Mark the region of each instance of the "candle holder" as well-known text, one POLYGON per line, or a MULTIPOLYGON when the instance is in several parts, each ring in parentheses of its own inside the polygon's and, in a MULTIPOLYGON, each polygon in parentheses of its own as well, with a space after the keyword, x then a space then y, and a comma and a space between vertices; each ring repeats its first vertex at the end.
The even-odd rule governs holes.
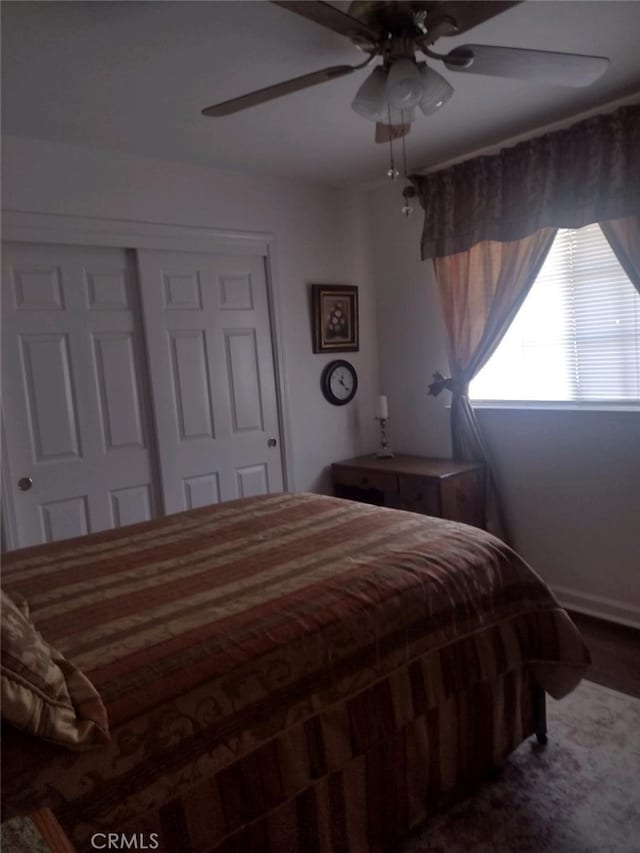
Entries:
POLYGON ((380 437, 380 448, 376 454, 377 458, 393 458, 394 454, 387 440, 386 430, 387 418, 376 417, 380 424, 381 439, 380 437))

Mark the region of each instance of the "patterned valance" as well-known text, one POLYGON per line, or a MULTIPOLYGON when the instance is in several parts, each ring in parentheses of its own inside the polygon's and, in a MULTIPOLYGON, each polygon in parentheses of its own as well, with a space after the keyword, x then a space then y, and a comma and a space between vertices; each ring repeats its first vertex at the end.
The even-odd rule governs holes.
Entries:
POLYGON ((411 176, 425 213, 421 250, 422 258, 450 256, 466 250, 480 241, 510 242, 532 234, 544 227, 580 227, 594 222, 620 218, 640 212, 640 103, 587 119, 568 128, 534 138, 501 150, 497 155, 477 157, 431 174, 411 176))

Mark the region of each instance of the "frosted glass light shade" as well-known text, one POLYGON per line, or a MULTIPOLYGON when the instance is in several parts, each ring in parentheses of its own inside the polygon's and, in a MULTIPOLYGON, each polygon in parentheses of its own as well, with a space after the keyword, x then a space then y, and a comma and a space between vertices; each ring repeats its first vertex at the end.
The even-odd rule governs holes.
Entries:
POLYGON ((387 111, 386 94, 387 71, 381 66, 377 66, 368 76, 358 90, 352 104, 352 109, 358 114, 371 121, 383 121, 387 111))
POLYGON ((421 63, 419 72, 422 86, 423 94, 418 106, 424 115, 431 115, 444 105, 451 97, 454 93, 454 89, 442 75, 428 67, 426 63, 421 63))
POLYGON ((390 105, 396 109, 408 109, 419 104, 423 96, 423 86, 419 69, 414 62, 406 58, 399 58, 392 63, 387 79, 387 95, 390 105))

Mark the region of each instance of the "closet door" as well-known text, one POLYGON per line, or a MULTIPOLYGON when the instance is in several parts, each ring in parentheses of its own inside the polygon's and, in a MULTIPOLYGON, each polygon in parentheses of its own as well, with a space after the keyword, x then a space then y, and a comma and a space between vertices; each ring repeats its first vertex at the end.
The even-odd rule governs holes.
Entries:
POLYGON ((156 424, 165 512, 170 513, 224 500, 283 490, 280 434, 264 258, 143 250, 137 252, 144 321, 150 366, 154 415, 156 424))
POLYGON ((145 376, 136 303, 134 260, 123 249, 22 244, 3 244, 2 291, 2 405, 6 477, 4 492, 11 506, 14 530, 9 533, 10 547, 23 547, 149 519, 155 514, 154 468, 150 451, 150 432, 145 410, 145 376))

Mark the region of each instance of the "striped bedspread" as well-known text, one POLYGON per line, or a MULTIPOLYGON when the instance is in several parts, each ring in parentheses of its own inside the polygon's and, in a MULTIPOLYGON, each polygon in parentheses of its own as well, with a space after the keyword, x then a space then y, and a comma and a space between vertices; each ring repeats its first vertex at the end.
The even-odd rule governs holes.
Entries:
MULTIPOLYGON (((514 723, 505 718, 503 738, 495 699, 482 687, 526 670, 556 697, 571 690, 582 677, 589 656, 574 626, 539 577, 508 547, 484 531, 447 521, 311 494, 281 494, 239 500, 77 539, 10 553, 4 559, 3 588, 23 594, 39 631, 87 675, 99 691, 108 710, 112 741, 92 753, 71 753, 12 731, 5 733, 3 795, 11 813, 49 805, 81 850, 95 831, 157 832, 163 850, 356 851, 377 849, 363 779, 372 779, 373 747, 450 701, 470 701, 478 720, 487 706, 489 733, 478 747, 498 760, 514 743, 514 723), (332 811, 331 832, 344 835, 340 845, 323 837, 321 810, 332 811), (367 772, 356 768, 369 755, 367 772)), ((439 752, 438 784, 443 791, 467 758, 454 743, 451 754, 439 752)), ((517 701, 506 680, 500 702, 502 707, 517 701)))

